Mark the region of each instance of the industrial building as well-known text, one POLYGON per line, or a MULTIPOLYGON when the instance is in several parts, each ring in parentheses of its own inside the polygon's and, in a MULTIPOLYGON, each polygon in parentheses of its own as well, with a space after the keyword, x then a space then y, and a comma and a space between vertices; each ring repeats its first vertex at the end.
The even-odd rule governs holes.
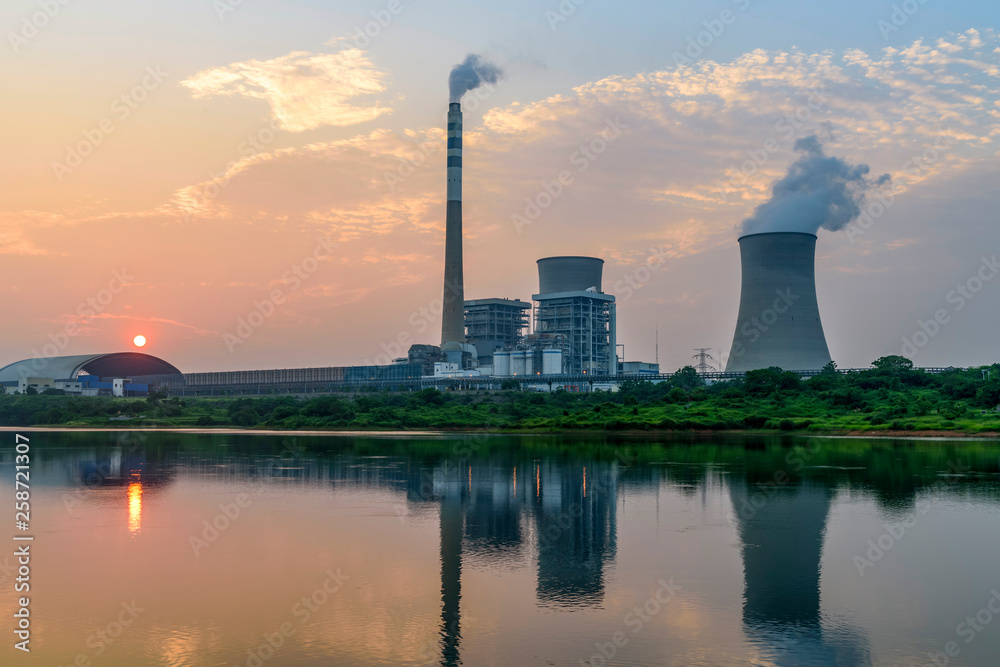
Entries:
POLYGON ((562 337, 562 372, 572 374, 616 375, 618 370, 616 335, 616 305, 614 296, 602 292, 602 285, 604 260, 596 258, 569 256, 538 259, 539 293, 532 296, 535 303, 534 320, 535 335, 562 337))
POLYGON ((465 301, 465 322, 467 342, 475 346, 480 366, 492 367, 494 363, 494 353, 501 350, 514 348, 523 342, 530 323, 529 318, 532 307, 530 303, 518 300, 495 298, 465 301))
POLYGON ((148 394, 148 384, 135 381, 136 376, 152 375, 179 378, 183 377, 178 369, 162 359, 139 353, 111 353, 27 359, 0 368, 0 384, 8 394, 27 393, 29 388, 41 392, 49 389, 60 390, 69 394, 82 395, 135 396, 148 394))
MULTIPOLYGON (((363 387, 393 390, 440 385, 491 388, 502 386, 506 378, 515 378, 526 388, 581 390, 616 387, 620 376, 661 378, 659 365, 618 358, 616 297, 603 291, 603 259, 584 256, 553 256, 537 260, 539 287, 531 302, 506 298, 465 299, 462 214, 463 117, 460 102, 449 105, 447 132, 447 184, 443 307, 440 345, 416 344, 401 358, 386 366, 330 367, 183 374, 165 361, 138 352, 25 360, 0 369, 0 387, 9 393, 58 389, 77 395, 143 395, 153 388, 191 394, 313 393, 363 387)), ((815 280, 815 234, 778 232, 746 235, 739 239, 743 273, 739 314, 726 374, 773 366, 806 373, 821 370, 831 359, 820 319, 815 280)))
POLYGON ((815 280, 815 254, 817 238, 815 234, 796 232, 774 232, 747 235, 740 238, 742 269, 742 286, 738 320, 726 371, 739 372, 771 367, 794 371, 816 370, 824 367, 831 359, 820 317, 815 280))

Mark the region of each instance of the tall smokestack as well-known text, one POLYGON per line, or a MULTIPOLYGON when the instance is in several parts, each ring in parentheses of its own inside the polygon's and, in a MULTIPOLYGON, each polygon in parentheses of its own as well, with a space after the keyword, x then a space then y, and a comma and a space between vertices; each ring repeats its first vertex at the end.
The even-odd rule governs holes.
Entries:
POLYGON ((823 368, 831 359, 820 317, 815 282, 815 251, 817 238, 814 234, 799 232, 772 232, 746 235, 739 239, 742 261, 742 288, 738 320, 726 372, 741 372, 775 366, 787 370, 813 370, 823 368))
POLYGON ((446 236, 442 332, 442 346, 448 343, 465 343, 464 303, 463 241, 462 218, 462 151, 463 118, 460 102, 452 102, 449 106, 447 129, 448 134, 446 236))

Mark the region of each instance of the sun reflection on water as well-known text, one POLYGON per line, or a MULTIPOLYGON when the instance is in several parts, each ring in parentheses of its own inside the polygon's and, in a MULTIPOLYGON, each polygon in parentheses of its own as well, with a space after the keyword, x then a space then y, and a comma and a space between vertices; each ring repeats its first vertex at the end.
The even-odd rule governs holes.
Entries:
POLYGON ((141 482, 136 481, 130 483, 128 489, 129 527, 130 532, 134 535, 140 531, 141 525, 142 497, 142 486, 141 482))

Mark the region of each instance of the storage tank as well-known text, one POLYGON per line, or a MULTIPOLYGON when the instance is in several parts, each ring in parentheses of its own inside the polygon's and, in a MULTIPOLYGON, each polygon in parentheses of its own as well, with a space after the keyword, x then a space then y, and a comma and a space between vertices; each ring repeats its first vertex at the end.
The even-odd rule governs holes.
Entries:
POLYGON ((494 353, 494 365, 495 375, 500 376, 511 376, 511 353, 504 351, 498 351, 494 353))
POLYGON ((515 351, 510 354, 511 362, 511 375, 521 376, 525 374, 525 351, 515 351))
POLYGON ((558 375, 562 373, 562 351, 557 349, 548 349, 542 351, 542 375, 558 375))
POLYGON ((531 351, 525 351, 525 375, 533 375, 536 371, 534 361, 534 353, 531 351))
POLYGON ((831 359, 819 313, 815 276, 815 253, 817 238, 814 234, 795 232, 772 232, 746 235, 739 239, 742 265, 742 286, 738 320, 726 371, 741 372, 774 366, 793 371, 822 369, 831 359))

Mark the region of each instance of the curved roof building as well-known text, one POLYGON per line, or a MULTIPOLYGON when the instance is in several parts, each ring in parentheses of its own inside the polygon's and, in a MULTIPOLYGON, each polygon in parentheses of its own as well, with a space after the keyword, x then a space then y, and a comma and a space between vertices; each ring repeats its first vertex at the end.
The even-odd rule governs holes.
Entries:
POLYGON ((82 373, 99 377, 113 377, 126 378, 138 376, 171 375, 181 375, 181 371, 164 360, 142 353, 128 352, 27 359, 0 368, 0 382, 16 382, 25 377, 42 377, 62 380, 75 378, 82 373))

